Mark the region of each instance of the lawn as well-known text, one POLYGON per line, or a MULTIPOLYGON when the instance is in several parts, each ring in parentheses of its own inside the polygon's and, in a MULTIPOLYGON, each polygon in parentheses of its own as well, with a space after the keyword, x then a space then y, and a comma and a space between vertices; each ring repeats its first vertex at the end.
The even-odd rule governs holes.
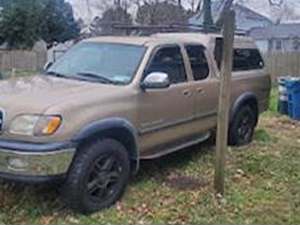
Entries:
POLYGON ((0 223, 7 224, 199 224, 203 223, 210 224, 300 224, 300 123, 292 121, 275 113, 276 107, 276 94, 274 91, 269 112, 262 115, 255 137, 255 141, 250 146, 239 148, 229 148, 226 171, 226 196, 222 199, 215 197, 213 187, 214 161, 214 147, 209 144, 199 145, 158 160, 142 162, 141 170, 137 177, 133 178, 123 199, 113 208, 88 216, 75 214, 66 208, 61 202, 57 194, 51 187, 43 186, 30 186, 16 185, 3 182, 0 187, 0 223))
POLYGON ((28 76, 34 74, 38 74, 39 72, 28 70, 14 70, 16 71, 8 70, 1 70, 0 73, 0 80, 5 79, 9 79, 7 78, 13 77, 28 76))

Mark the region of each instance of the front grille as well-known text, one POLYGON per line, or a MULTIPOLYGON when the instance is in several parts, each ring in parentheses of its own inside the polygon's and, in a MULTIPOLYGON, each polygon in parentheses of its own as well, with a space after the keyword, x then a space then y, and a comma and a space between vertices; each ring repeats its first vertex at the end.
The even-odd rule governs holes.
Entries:
POLYGON ((0 112, 0 134, 1 132, 3 127, 4 119, 4 113, 1 109, 0 112))

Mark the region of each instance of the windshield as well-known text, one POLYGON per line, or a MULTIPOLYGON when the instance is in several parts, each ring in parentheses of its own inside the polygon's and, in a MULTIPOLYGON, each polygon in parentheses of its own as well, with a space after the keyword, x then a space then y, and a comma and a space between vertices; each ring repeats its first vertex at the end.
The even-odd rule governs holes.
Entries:
POLYGON ((124 44, 96 43, 85 42, 77 45, 70 50, 49 68, 46 72, 46 74, 69 78, 113 84, 129 84, 133 78, 146 49, 141 46, 128 45, 124 44))

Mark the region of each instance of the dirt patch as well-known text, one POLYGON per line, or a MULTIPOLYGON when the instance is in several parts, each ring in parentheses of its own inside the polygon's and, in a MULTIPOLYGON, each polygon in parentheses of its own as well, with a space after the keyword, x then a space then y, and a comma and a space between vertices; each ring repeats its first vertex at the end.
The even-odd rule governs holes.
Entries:
POLYGON ((292 120, 287 117, 283 116, 285 117, 277 117, 269 118, 268 120, 264 121, 265 123, 265 127, 276 131, 289 131, 294 130, 300 128, 300 122, 298 121, 292 120))
POLYGON ((168 187, 181 191, 189 191, 198 190, 207 186, 209 183, 206 179, 187 176, 176 174, 172 174, 166 178, 165 182, 168 187))

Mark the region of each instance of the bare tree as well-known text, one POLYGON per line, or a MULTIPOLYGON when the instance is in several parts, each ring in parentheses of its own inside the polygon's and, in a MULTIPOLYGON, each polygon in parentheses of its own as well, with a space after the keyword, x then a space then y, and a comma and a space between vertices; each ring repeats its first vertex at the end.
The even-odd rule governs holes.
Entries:
POLYGON ((291 20, 295 20, 300 19, 300 15, 297 13, 296 8, 292 5, 288 4, 287 2, 283 2, 282 5, 279 6, 279 5, 274 6, 271 8, 272 18, 274 18, 276 24, 282 23, 284 21, 291 20))
POLYGON ((137 23, 144 25, 166 25, 175 23, 179 23, 183 24, 187 22, 190 17, 190 15, 189 11, 185 10, 181 5, 175 4, 174 5, 174 1, 169 1, 147 0, 149 1, 144 0, 143 4, 141 4, 137 11, 136 20, 137 23))
POLYGON ((198 8, 200 8, 202 3, 202 0, 185 0, 187 7, 194 13, 198 12, 198 8))
POLYGON ((235 0, 223 0, 219 14, 216 22, 216 26, 218 27, 222 27, 224 23, 224 16, 226 12, 227 11, 231 8, 234 1, 235 0))
POLYGON ((105 35, 123 35, 123 31, 114 29, 114 25, 117 24, 124 24, 131 25, 133 20, 131 13, 130 15, 128 11, 129 5, 129 0, 101 0, 103 1, 97 3, 94 7, 97 7, 100 12, 100 9, 103 13, 100 15, 95 17, 91 23, 89 27, 89 30, 92 36, 105 35))
MULTIPOLYGON (((294 8, 289 4, 288 4, 286 0, 265 0, 265 1, 269 6, 271 10, 272 18, 276 18, 274 19, 276 23, 279 23, 284 20, 294 19, 298 19, 299 17, 296 12, 295 8, 294 8)), ((219 17, 216 23, 217 26, 222 26, 222 20, 224 12, 230 8, 234 2, 238 3, 243 5, 248 3, 250 1, 244 0, 235 0, 237 1, 231 0, 223 0, 223 1, 219 17)))
POLYGON ((281 7, 283 5, 284 1, 285 0, 268 0, 270 5, 273 6, 281 7))

